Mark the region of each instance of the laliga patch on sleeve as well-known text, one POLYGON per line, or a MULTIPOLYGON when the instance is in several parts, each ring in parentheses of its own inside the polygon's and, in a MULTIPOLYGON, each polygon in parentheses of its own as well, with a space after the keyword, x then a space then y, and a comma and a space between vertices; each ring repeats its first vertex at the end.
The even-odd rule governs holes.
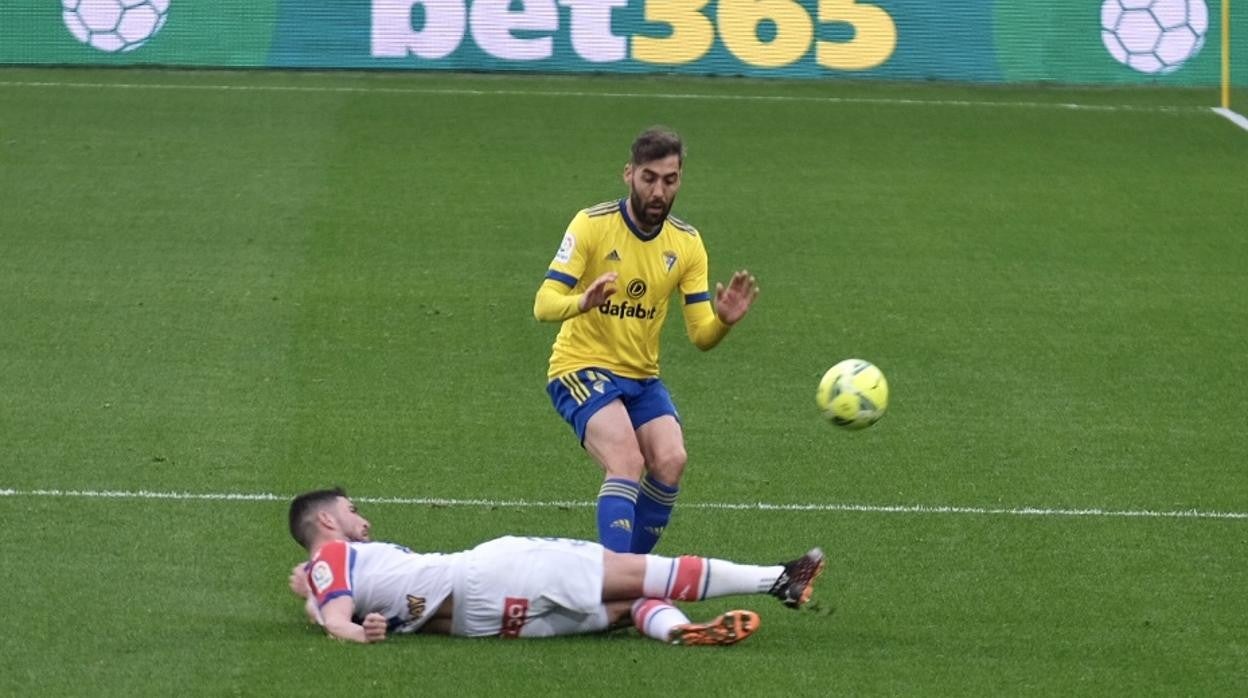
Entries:
POLYGON ((321 560, 316 562, 312 569, 311 578, 315 589, 318 594, 322 593, 331 586, 334 580, 333 572, 328 562, 321 560))
POLYGON ((575 247, 575 239, 572 233, 567 231, 554 258, 555 262, 565 263, 569 262, 575 247))

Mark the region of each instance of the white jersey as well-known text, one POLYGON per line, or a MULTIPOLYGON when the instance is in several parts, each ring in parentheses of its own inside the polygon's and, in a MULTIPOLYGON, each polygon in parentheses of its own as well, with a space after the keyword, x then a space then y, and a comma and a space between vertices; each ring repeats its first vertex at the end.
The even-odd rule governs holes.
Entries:
POLYGON ((347 595, 354 598, 354 616, 358 622, 370 613, 379 613, 388 619, 390 633, 415 633, 451 594, 463 553, 444 554, 438 553, 419 554, 399 545, 382 542, 355 542, 335 541, 322 546, 313 557, 308 568, 308 580, 320 606, 337 597, 347 595))
POLYGON ((309 584, 320 606, 339 596, 353 596, 355 621, 359 622, 370 613, 380 613, 388 619, 390 633, 416 633, 447 598, 453 595, 452 634, 464 636, 538 637, 600 631, 609 623, 602 599, 604 569, 602 545, 590 542, 562 539, 505 537, 486 542, 468 551, 449 554, 419 554, 391 543, 351 543, 336 540, 319 548, 308 567, 309 584))

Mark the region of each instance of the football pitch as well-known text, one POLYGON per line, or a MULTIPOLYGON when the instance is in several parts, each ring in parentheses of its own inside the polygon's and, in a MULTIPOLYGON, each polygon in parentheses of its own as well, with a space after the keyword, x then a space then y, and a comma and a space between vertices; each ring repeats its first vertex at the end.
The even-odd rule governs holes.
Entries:
POLYGON ((1212 90, 1096 90, 734 80, 6 68, 0 71, 0 580, 0 695, 426 694, 431 695, 1244 695, 1248 676, 1248 133, 1211 112, 1212 90), (695 619, 742 606, 762 614, 760 632, 735 648, 671 648, 634 633, 520 642, 408 636, 365 648, 325 640, 285 587, 300 550, 286 532, 287 498, 303 490, 342 484, 373 523, 374 536, 428 551, 459 550, 504 533, 595 538, 592 502, 601 477, 544 394, 546 359, 557 328, 532 319, 533 295, 575 211, 624 194, 620 175, 632 136, 655 122, 679 129, 690 148, 676 214, 702 229, 715 282, 748 267, 763 288, 756 307, 715 351, 698 353, 671 316, 664 331, 663 374, 685 422, 690 460, 674 519, 658 550, 773 564, 820 544, 831 559, 810 609, 792 613, 770 598, 727 598, 686 607, 695 619), (871 360, 889 376, 893 402, 880 424, 851 434, 823 422, 812 401, 821 372, 847 356, 871 360))

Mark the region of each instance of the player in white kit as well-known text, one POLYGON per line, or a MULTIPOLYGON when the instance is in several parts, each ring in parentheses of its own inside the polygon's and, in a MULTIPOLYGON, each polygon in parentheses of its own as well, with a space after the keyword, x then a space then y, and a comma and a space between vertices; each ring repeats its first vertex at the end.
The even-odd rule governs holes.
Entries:
POLYGON ((601 632, 632 623, 646 636, 677 645, 730 645, 756 631, 760 618, 750 610, 730 611, 706 623, 693 623, 669 601, 693 601, 735 594, 770 594, 794 609, 809 600, 813 583, 824 567, 823 553, 817 548, 790 563, 768 566, 745 565, 718 559, 687 556, 676 558, 612 552, 594 542, 556 538, 502 537, 457 553, 417 553, 396 544, 370 541, 370 526, 340 488, 305 493, 294 499, 289 510, 291 535, 312 554, 309 561, 296 566, 289 581, 292 591, 306 599, 307 614, 333 637, 364 643, 383 641, 389 633, 438 633, 462 636, 541 637, 601 632))

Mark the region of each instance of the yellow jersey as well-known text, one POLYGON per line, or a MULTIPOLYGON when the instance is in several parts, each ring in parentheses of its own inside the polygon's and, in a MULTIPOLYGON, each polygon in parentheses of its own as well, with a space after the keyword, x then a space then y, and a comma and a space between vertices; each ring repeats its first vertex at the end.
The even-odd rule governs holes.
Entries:
MULTIPOLYGON (((599 306, 564 319, 552 349, 548 374, 550 378, 589 367, 604 368, 625 377, 638 379, 659 376, 660 334, 672 294, 678 290, 682 296, 687 332, 700 347, 708 350, 728 329, 715 318, 708 289, 708 260, 702 237, 694 227, 670 215, 656 233, 645 234, 628 215, 624 199, 602 203, 580 211, 573 219, 546 274, 537 307, 541 308, 542 292, 556 284, 562 294, 579 294, 600 275, 612 271, 618 272, 614 294, 599 306)), ((557 319, 536 311, 540 319, 557 319)))

